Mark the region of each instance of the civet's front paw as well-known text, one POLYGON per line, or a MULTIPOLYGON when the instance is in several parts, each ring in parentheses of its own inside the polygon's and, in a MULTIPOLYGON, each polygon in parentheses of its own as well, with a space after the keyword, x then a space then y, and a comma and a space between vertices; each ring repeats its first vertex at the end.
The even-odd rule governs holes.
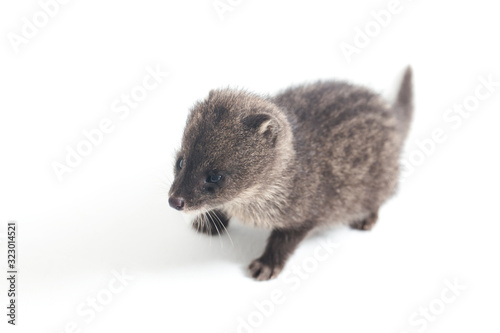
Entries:
POLYGON ((277 277, 282 270, 284 265, 280 265, 269 262, 261 257, 261 258, 256 259, 250 264, 249 269, 251 276, 255 279, 261 281, 269 280, 277 277))
POLYGON ((220 235, 224 233, 229 224, 229 218, 222 212, 218 210, 214 210, 198 215, 192 223, 192 226, 197 232, 204 233, 208 235, 220 235))

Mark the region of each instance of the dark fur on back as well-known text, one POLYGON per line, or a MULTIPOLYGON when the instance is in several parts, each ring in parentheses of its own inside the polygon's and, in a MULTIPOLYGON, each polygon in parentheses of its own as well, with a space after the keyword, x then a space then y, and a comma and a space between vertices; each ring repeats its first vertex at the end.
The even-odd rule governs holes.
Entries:
POLYGON ((398 181, 399 155, 408 131, 412 113, 411 70, 407 68, 396 102, 391 106, 376 94, 364 88, 341 82, 330 81, 292 87, 272 97, 262 97, 246 92, 227 89, 211 91, 207 99, 196 104, 189 115, 175 170, 175 179, 170 192, 172 202, 183 203, 178 209, 202 212, 194 226, 208 220, 207 226, 226 227, 231 216, 237 217, 241 222, 273 229, 265 253, 250 265, 250 270, 255 279, 264 280, 277 276, 298 243, 316 226, 340 223, 348 224, 357 229, 370 229, 377 220, 379 207, 394 193, 398 181), (223 216, 224 223, 217 221, 216 212, 223 216), (212 219, 203 218, 204 214, 212 219))

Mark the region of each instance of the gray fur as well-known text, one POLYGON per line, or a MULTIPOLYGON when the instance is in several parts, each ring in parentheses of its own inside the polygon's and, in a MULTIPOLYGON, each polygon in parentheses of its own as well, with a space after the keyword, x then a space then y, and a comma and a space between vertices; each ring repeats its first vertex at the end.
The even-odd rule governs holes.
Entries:
MULTIPOLYGON (((272 97, 262 96, 239 90, 224 89, 211 91, 208 97, 193 107, 188 118, 175 169, 175 178, 170 191, 171 206, 188 211, 206 211, 223 216, 218 229, 225 228, 233 215, 246 224, 273 229, 264 254, 250 265, 250 272, 257 280, 266 280, 277 276, 300 241, 313 229, 320 226, 343 223, 360 230, 370 229, 376 222, 379 208, 395 191, 398 183, 399 155, 410 125, 412 114, 411 68, 407 68, 396 101, 391 107, 378 95, 365 88, 342 82, 330 81, 291 87, 272 97), (221 175, 220 181, 211 182, 210 175, 221 175), (183 159, 183 167, 179 168, 179 159, 183 159)), ((199 221, 212 221, 213 226, 217 226, 217 219, 198 218, 194 225, 199 227, 199 221)), ((212 234, 209 224, 203 231, 212 234)))

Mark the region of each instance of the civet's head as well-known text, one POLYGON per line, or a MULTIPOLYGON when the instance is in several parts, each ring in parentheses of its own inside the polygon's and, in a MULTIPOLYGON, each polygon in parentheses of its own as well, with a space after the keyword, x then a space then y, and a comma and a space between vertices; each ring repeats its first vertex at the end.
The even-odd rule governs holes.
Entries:
POLYGON ((283 167, 282 151, 291 148, 291 131, 288 122, 280 110, 268 100, 246 92, 225 89, 212 91, 206 99, 196 104, 190 112, 184 133, 181 147, 177 154, 174 170, 175 177, 169 193, 169 205, 178 210, 193 211, 218 208, 250 193, 254 193, 266 183, 271 181, 272 170, 283 167))

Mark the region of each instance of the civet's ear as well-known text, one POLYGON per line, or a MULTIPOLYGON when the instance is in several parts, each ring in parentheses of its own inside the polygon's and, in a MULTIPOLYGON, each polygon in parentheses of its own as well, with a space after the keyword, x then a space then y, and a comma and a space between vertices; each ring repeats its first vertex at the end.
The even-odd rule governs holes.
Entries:
POLYGON ((252 130, 261 135, 270 142, 274 145, 277 137, 279 128, 278 124, 274 118, 270 115, 261 113, 262 114, 254 114, 244 117, 241 121, 244 126, 252 130))

